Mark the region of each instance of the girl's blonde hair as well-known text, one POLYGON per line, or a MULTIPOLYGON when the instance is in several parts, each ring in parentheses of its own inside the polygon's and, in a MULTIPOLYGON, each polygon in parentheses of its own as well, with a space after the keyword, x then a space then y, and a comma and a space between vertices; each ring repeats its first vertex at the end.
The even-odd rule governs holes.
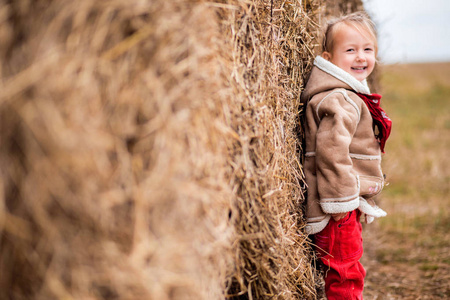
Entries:
POLYGON ((352 26, 362 33, 364 36, 366 31, 369 35, 369 36, 373 41, 375 45, 375 54, 378 50, 377 35, 376 27, 374 23, 370 18, 365 12, 356 12, 332 20, 328 22, 326 27, 324 36, 322 42, 322 53, 327 52, 331 53, 333 49, 335 40, 334 37, 336 31, 339 27, 340 24, 344 24, 352 26))

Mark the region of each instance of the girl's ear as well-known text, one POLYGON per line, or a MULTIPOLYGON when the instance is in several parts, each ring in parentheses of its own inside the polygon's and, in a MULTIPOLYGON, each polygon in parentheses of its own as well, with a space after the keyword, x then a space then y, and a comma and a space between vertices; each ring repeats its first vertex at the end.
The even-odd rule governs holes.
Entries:
POLYGON ((331 59, 331 54, 329 52, 325 51, 322 53, 322 57, 327 60, 330 61, 331 59))

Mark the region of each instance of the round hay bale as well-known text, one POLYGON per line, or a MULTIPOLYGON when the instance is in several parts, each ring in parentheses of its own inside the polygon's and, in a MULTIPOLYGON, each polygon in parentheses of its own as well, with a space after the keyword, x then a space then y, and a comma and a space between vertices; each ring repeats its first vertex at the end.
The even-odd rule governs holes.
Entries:
POLYGON ((9 38, 1 45, 2 87, 0 106, 1 132, 0 136, 1 196, 1 299, 218 299, 224 295, 225 271, 230 263, 230 238, 233 228, 228 225, 228 212, 232 193, 227 180, 229 172, 226 142, 223 138, 223 103, 230 90, 227 84, 223 59, 218 53, 221 40, 215 7, 206 2, 184 1, 63 1, 20 1, 1 5, 3 35, 9 38))
POLYGON ((247 1, 141 0, 119 1, 18 0, 0 3, 0 176, 0 299, 314 299, 316 292, 312 257, 305 234, 302 209, 304 184, 301 162, 300 91, 311 65, 323 4, 315 1, 247 1))

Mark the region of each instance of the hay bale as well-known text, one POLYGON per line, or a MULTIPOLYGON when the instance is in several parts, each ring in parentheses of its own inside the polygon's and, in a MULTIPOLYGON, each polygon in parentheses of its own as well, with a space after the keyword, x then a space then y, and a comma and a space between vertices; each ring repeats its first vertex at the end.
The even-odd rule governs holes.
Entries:
POLYGON ((301 146, 297 133, 298 126, 299 98, 304 76, 311 69, 312 48, 317 27, 315 23, 317 16, 318 6, 308 1, 295 5, 287 1, 275 2, 254 1, 234 13, 235 17, 231 24, 234 47, 233 79, 239 84, 236 103, 242 107, 233 109, 231 124, 240 137, 233 147, 234 189, 237 195, 233 210, 232 217, 238 237, 235 252, 235 272, 232 276, 228 292, 235 299, 309 299, 315 294, 305 234, 301 231, 303 225, 301 207, 303 201, 302 184, 302 172, 299 161, 301 146))
POLYGON ((338 16, 342 14, 348 14, 357 11, 363 11, 364 9, 363 5, 362 0, 328 0, 327 2, 326 0, 325 13, 325 17, 329 17, 338 16))
POLYGON ((32 2, 24 0, 2 5, 2 34, 9 38, 1 45, 2 81, 0 109, 1 131, 0 137, 1 195, 1 250, 0 299, 217 299, 223 296, 225 271, 230 261, 230 238, 233 228, 228 225, 228 208, 233 197, 228 182, 227 144, 223 137, 223 104, 230 93, 226 80, 223 58, 218 54, 221 38, 215 9, 206 2, 182 1, 47 1, 32 2))
POLYGON ((301 138, 298 115, 300 108, 299 97, 304 78, 310 69, 322 7, 315 1, 197 1, 191 0, 117 1, 63 0, 41 1, 17 0, 10 3, 0 2, 0 72, 1 76, 0 107, 0 299, 208 299, 311 299, 315 297, 314 277, 307 239, 302 230, 303 176, 300 162, 301 138))

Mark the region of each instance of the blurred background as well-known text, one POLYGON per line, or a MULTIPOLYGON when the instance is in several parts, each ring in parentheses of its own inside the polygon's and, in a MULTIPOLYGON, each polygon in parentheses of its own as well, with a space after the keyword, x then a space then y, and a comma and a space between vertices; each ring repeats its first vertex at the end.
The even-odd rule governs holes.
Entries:
POLYGON ((450 2, 443 0, 420 1, 416 0, 363 0, 364 6, 377 24, 379 35, 380 56, 383 63, 389 64, 398 63, 437 62, 450 61, 450 33, 448 29, 450 28, 450 2))
POLYGON ((368 271, 365 294, 370 299, 448 299, 450 295, 449 281, 450 277, 450 213, 448 208, 450 203, 450 161, 449 157, 450 137, 450 32, 450 2, 441 0, 426 1, 384 0, 364 0, 364 6, 378 26, 381 68, 379 74, 380 92, 383 96, 382 105, 393 121, 393 130, 383 160, 383 170, 386 174, 388 183, 379 199, 380 205, 388 212, 388 216, 365 228, 365 254, 363 263, 368 271))

